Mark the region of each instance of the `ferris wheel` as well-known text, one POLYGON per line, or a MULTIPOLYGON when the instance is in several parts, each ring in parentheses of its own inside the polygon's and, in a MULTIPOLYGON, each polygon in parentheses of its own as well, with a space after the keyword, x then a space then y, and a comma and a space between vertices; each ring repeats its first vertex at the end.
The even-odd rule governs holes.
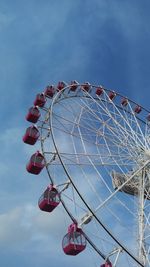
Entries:
POLYGON ((74 256, 85 251, 88 245, 100 256, 98 266, 105 267, 136 266, 150 267, 150 115, 149 111, 127 98, 116 92, 99 85, 92 85, 87 82, 80 84, 75 80, 68 84, 60 81, 56 86, 48 85, 43 93, 38 93, 26 116, 26 120, 32 123, 27 129, 23 137, 25 143, 33 145, 40 140, 41 148, 32 155, 26 167, 28 172, 37 175, 45 168, 48 176, 49 182, 38 202, 40 209, 44 212, 52 212, 61 203, 66 212, 70 217, 72 222, 68 227, 62 241, 62 248, 65 254, 74 256))

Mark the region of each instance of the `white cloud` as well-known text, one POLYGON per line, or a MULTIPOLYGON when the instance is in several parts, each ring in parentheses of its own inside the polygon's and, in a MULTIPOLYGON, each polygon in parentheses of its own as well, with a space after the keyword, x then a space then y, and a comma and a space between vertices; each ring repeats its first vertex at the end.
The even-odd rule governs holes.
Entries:
MULTIPOLYGON (((0 215, 0 247, 9 247, 13 246, 13 248, 19 249, 23 250, 27 243, 30 247, 35 240, 40 241, 40 246, 42 250, 43 243, 45 248, 47 243, 53 242, 54 249, 59 242, 61 245, 61 240, 66 232, 66 224, 65 226, 63 215, 59 208, 51 213, 45 213, 41 211, 36 207, 31 204, 25 204, 27 205, 20 206, 13 209, 0 215)), ((34 249, 36 250, 38 246, 34 245, 34 249)))

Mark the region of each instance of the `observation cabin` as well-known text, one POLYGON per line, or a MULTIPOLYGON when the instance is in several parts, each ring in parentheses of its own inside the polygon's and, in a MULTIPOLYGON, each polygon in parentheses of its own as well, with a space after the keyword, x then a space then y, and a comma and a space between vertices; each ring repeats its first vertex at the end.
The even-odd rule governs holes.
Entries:
POLYGON ((116 94, 114 91, 110 91, 109 94, 109 99, 112 100, 115 98, 116 94))
POLYGON ((99 267, 112 267, 112 263, 110 262, 106 262, 99 267))
POLYGON ((102 87, 98 87, 96 90, 96 94, 99 96, 101 96, 103 93, 103 88, 102 87))
POLYGON ((123 97, 121 101, 121 105, 125 107, 128 105, 128 99, 125 97, 123 97))
POLYGON ((134 109, 134 112, 138 114, 142 111, 142 108, 138 105, 136 105, 134 109))
POLYGON ((39 110, 38 107, 34 106, 30 108, 26 116, 26 120, 30 122, 35 123, 37 122, 40 116, 41 115, 39 110))
POLYGON ((150 121, 150 112, 147 117, 147 120, 150 121))
POLYGON ((28 172, 36 175, 39 174, 44 167, 45 165, 44 160, 44 156, 38 151, 32 155, 29 162, 28 163, 26 167, 26 168, 28 172))
POLYGON ((28 127, 26 130, 26 132, 24 136, 23 137, 23 142, 27 144, 34 145, 38 139, 40 135, 39 131, 37 127, 33 125, 33 126, 28 127))
POLYGON ((50 184, 44 192, 39 199, 38 204, 39 208, 43 211, 47 212, 51 212, 59 205, 60 201, 60 199, 59 194, 57 190, 54 186, 51 185, 50 184))
POLYGON ((78 225, 74 223, 68 227, 68 232, 64 237, 62 241, 62 247, 65 254, 74 256, 82 252, 86 247, 86 240, 82 230, 76 226, 78 225))
POLYGON ((75 79, 74 81, 71 81, 70 85, 70 89, 71 91, 75 91, 78 87, 78 83, 75 79))
POLYGON ((66 85, 67 84, 63 81, 59 81, 57 87, 58 91, 61 91, 66 85))
POLYGON ((36 106, 43 107, 44 106, 46 102, 46 98, 44 94, 45 93, 41 93, 37 94, 35 99, 34 102, 35 107, 36 106))
POLYGON ((53 85, 49 85, 51 86, 47 86, 45 90, 44 95, 51 98, 53 97, 55 93, 55 89, 53 85))
POLYGON ((85 82, 81 87, 82 88, 87 92, 90 90, 90 86, 91 87, 89 82, 85 82))

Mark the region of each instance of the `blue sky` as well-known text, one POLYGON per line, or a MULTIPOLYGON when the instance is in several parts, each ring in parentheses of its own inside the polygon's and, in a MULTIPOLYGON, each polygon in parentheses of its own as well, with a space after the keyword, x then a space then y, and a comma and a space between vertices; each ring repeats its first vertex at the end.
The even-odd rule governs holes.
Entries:
MULTIPOLYGON (((0 84, 1 88, 0 109, 0 121, 1 125, 0 142, 1 147, 0 162, 0 197, 1 201, 0 216, 0 251, 1 265, 5 267, 28 266, 42 267, 50 265, 54 267, 62 266, 83 266, 83 258, 71 259, 63 255, 59 246, 59 237, 62 233, 62 229, 59 224, 59 218, 65 217, 63 211, 55 212, 53 219, 46 215, 41 214, 36 205, 37 200, 43 187, 43 183, 39 178, 28 174, 25 169, 26 163, 33 149, 26 146, 22 143, 22 136, 27 126, 25 119, 26 112, 33 102, 36 93, 41 92, 48 83, 56 84, 60 80, 68 81, 75 79, 81 82, 88 81, 94 84, 100 84, 117 91, 149 109, 149 99, 150 55, 149 51, 150 43, 150 18, 149 14, 150 4, 149 0, 112 0, 75 0, 17 0, 0 0, 0 84)), ((44 181, 46 181, 46 173, 44 173, 44 181)))

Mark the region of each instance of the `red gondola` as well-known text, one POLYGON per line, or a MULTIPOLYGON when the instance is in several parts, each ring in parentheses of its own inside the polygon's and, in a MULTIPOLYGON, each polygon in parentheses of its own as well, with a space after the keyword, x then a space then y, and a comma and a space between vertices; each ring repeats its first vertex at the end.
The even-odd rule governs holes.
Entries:
POLYGON ((106 262, 99 267, 112 267, 112 263, 110 262, 106 262))
POLYGON ((41 196, 38 202, 38 205, 41 210, 47 212, 51 212, 57 207, 60 202, 60 199, 59 194, 57 190, 54 186, 51 185, 50 184, 41 196))
POLYGON ((96 90, 96 94, 99 96, 102 95, 103 91, 103 88, 102 87, 98 87, 96 90))
POLYGON ((135 113, 140 113, 142 110, 142 108, 138 105, 137 105, 134 110, 135 113))
POLYGON ((78 86, 78 82, 75 80, 73 81, 71 81, 70 85, 70 89, 71 91, 75 91, 76 90, 78 86))
POLYGON ((121 101, 121 105, 123 106, 127 106, 128 103, 128 99, 124 97, 123 97, 121 101))
POLYGON ((52 98, 55 93, 55 89, 53 85, 50 86, 47 86, 44 93, 46 97, 47 96, 51 98, 52 98))
POLYGON ((36 175, 39 174, 44 167, 45 166, 44 162, 44 158, 42 154, 38 151, 32 155, 29 162, 28 163, 26 167, 26 168, 28 172, 36 175))
POLYGON ((110 91, 112 92, 109 92, 109 98, 112 100, 115 98, 116 94, 114 91, 110 91))
POLYGON ((90 89, 90 83, 89 82, 85 82, 81 87, 86 91, 88 92, 90 89))
POLYGON ((77 224, 73 223, 68 228, 68 232, 64 237, 62 242, 62 246, 64 253, 68 255, 72 255, 74 256, 78 254, 83 251, 86 247, 86 240, 83 233, 81 229, 77 227, 77 224))
POLYGON ((37 122, 40 116, 41 115, 39 110, 38 107, 34 106, 35 107, 31 107, 29 110, 27 115, 26 116, 26 120, 30 122, 35 123, 37 122))
POLYGON ((46 97, 45 97, 44 93, 39 93, 38 95, 37 93, 34 103, 35 106, 43 107, 46 102, 46 97))
POLYGON ((150 112, 147 117, 147 120, 150 121, 150 112))
POLYGON ((61 90, 66 86, 66 83, 63 81, 62 81, 58 82, 57 88, 59 92, 61 90))
POLYGON ((28 127, 24 136, 23 137, 23 142, 31 145, 34 145, 38 139, 40 135, 39 131, 36 126, 33 125, 33 126, 28 127))

